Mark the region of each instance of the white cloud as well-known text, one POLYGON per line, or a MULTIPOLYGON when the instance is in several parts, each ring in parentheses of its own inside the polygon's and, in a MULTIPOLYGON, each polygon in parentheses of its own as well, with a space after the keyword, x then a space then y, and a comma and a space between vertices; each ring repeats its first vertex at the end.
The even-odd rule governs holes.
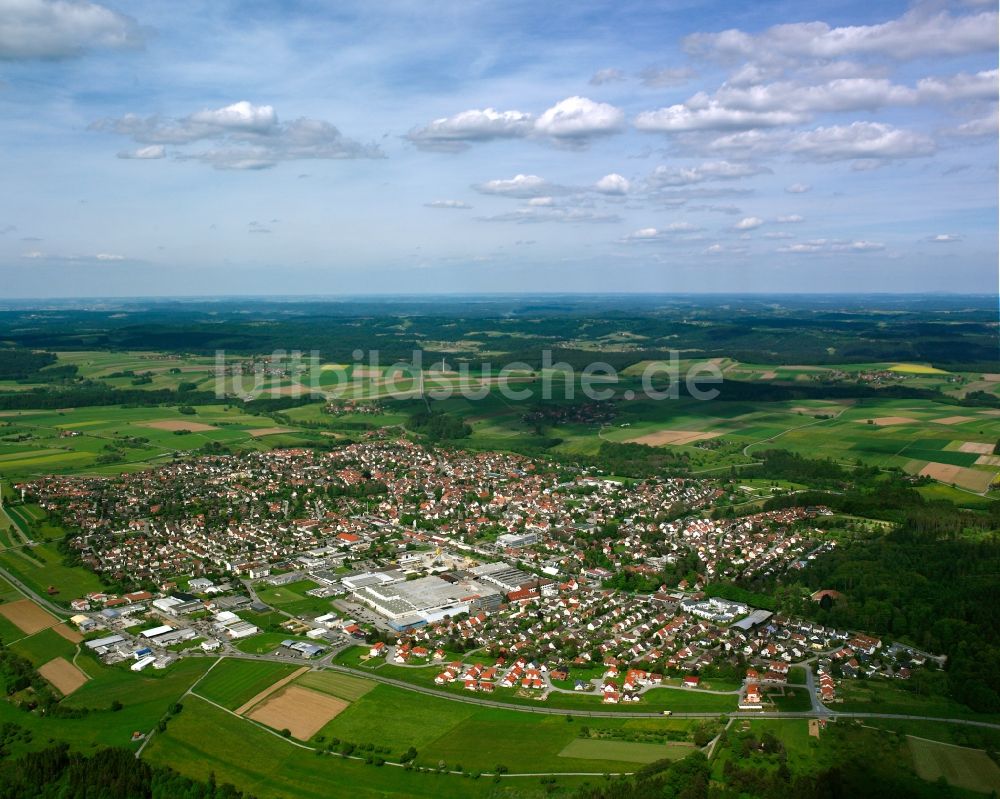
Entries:
POLYGON ((619 174, 615 173, 611 173, 598 180, 594 186, 595 190, 601 193, 611 195, 624 195, 628 193, 630 187, 630 183, 626 178, 619 174))
POLYGON ((142 35, 134 20, 104 6, 84 0, 1 0, 0 5, 0 60, 31 59, 58 59, 78 56, 91 49, 119 49, 137 47, 142 44, 142 35))
POLYGON ((827 254, 837 252, 853 252, 860 253, 881 251, 885 249, 885 244, 864 240, 833 240, 822 238, 780 246, 775 252, 787 254, 827 254))
POLYGON ((606 68, 598 71, 589 79, 589 84, 597 86, 615 82, 621 82, 626 80, 626 75, 622 70, 615 68, 606 68))
POLYGON ((445 200, 437 200, 425 203, 425 207, 437 209, 446 209, 450 210, 457 209, 470 209, 472 206, 465 202, 460 200, 455 200, 447 199, 445 200))
POLYGON ((524 207, 508 212, 487 217, 478 217, 476 221, 491 222, 510 222, 520 224, 543 223, 576 224, 607 223, 614 223, 622 221, 618 215, 602 213, 580 208, 524 207))
POLYGON ((734 225, 734 229, 745 231, 755 229, 764 224, 764 220, 760 218, 751 216, 752 217, 746 217, 742 219, 734 225))
POLYGON ((117 154, 117 158, 126 159, 151 160, 164 158, 166 154, 164 145, 151 145, 128 151, 122 151, 117 154))
POLYGON ((700 92, 684 104, 678 104, 652 111, 641 112, 635 117, 634 124, 637 129, 648 132, 675 133, 702 130, 741 130, 762 127, 773 127, 794 124, 804 121, 805 115, 791 111, 781 110, 757 111, 729 108, 700 92))
POLYGON ((805 193, 811 190, 811 185, 800 183, 794 183, 785 187, 785 191, 792 194, 805 193))
POLYGON ((760 174, 771 174, 771 169, 745 162, 735 163, 724 161, 704 162, 698 166, 688 167, 670 167, 661 165, 655 168, 649 179, 650 184, 656 186, 681 186, 716 180, 733 180, 760 174))
POLYGON ((804 221, 804 217, 796 214, 781 216, 776 217, 775 222, 783 224, 791 224, 800 223, 804 221))
POLYGON ((528 200, 527 205, 531 207, 551 207, 555 205, 554 198, 547 196, 543 196, 541 197, 535 197, 528 200))
POLYGON ((926 240, 932 243, 954 243, 962 241, 962 235, 948 233, 946 234, 939 234, 931 236, 926 240))
POLYGON ((688 222, 673 222, 661 227, 649 227, 637 229, 625 237, 624 242, 651 242, 668 239, 672 239, 679 234, 699 232, 703 229, 688 222))
POLYGON ((991 111, 986 115, 969 121, 947 131, 953 135, 970 138, 979 137, 995 137, 1000 126, 1000 115, 998 115, 998 106, 994 104, 991 111))
POLYGON ((126 260, 124 256, 119 254, 111 253, 102 253, 95 254, 94 258, 99 261, 121 261, 126 260))
MULTIPOLYGON (((268 105, 256 106, 244 100, 218 109, 204 109, 182 118, 166 119, 157 116, 143 117, 131 113, 119 118, 107 118, 96 121, 90 126, 91 130, 128 136, 138 143, 156 145, 173 144, 179 146, 202 142, 214 142, 215 148, 200 152, 182 151, 174 153, 179 160, 197 160, 220 169, 262 170, 283 161, 311 159, 383 158, 381 150, 374 144, 363 144, 343 136, 335 126, 322 120, 299 118, 286 123, 280 123, 275 109, 268 105)), ((154 147, 145 147, 126 157, 141 158, 162 157, 154 147)))
POLYGON ((639 76, 643 84, 648 87, 655 88, 671 87, 681 85, 696 77, 696 72, 689 67, 675 68, 658 68, 650 67, 640 71, 639 76))
POLYGON ((561 101, 545 111, 535 122, 536 133, 558 139, 573 139, 582 140, 593 136, 613 134, 621 131, 624 125, 624 111, 609 104, 595 102, 585 97, 573 96, 561 101))
POLYGON ((752 34, 736 29, 713 33, 698 33, 685 38, 685 50, 693 54, 724 59, 742 58, 761 60, 778 57, 829 59, 858 54, 866 54, 901 59, 918 58, 936 55, 958 55, 995 50, 997 46, 998 15, 994 10, 956 17, 946 11, 931 14, 922 7, 918 7, 893 20, 875 25, 832 27, 822 21, 776 25, 759 34, 752 34))
POLYGON ((498 111, 492 108, 479 110, 469 110, 461 112, 451 117, 436 119, 423 128, 414 128, 405 137, 421 149, 444 151, 455 151, 464 149, 474 142, 522 137, 530 134, 534 124, 531 114, 514 110, 506 111, 498 111))
POLYGON ((859 159, 885 159, 919 157, 932 154, 936 148, 933 140, 923 134, 896 128, 886 124, 869 122, 854 122, 849 125, 824 127, 794 134, 787 144, 788 150, 799 155, 814 157, 820 160, 859 159))
POLYGON ((512 179, 496 179, 472 186, 479 193, 527 199, 527 198, 548 196, 555 192, 557 188, 542 178, 536 175, 517 174, 512 179))

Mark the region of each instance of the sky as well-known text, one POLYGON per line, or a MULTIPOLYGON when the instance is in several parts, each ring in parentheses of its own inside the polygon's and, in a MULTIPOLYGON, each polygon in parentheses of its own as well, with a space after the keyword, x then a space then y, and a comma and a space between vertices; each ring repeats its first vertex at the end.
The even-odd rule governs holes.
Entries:
POLYGON ((0 0, 0 297, 283 295, 478 292, 931 292, 998 292, 998 18, 996 2, 700 1, 381 0, 377 2, 0 0))

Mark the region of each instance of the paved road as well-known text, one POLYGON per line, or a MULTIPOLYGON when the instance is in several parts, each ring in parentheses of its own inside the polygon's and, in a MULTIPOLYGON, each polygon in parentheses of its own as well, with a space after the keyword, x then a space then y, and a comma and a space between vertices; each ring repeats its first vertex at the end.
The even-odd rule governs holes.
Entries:
POLYGON ((70 614, 67 610, 53 603, 49 600, 36 593, 8 571, 0 567, 0 575, 14 586, 20 592, 57 616, 61 619, 67 618, 70 614))

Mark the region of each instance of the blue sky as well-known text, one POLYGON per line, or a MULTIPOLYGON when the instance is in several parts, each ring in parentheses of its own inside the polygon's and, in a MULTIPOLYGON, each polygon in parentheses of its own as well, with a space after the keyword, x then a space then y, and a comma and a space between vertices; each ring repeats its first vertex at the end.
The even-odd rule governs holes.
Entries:
POLYGON ((4 297, 445 292, 997 291, 997 12, 995 3, 725 2, 225 2, 87 2, 83 0, 0 0, 0 266, 4 297))

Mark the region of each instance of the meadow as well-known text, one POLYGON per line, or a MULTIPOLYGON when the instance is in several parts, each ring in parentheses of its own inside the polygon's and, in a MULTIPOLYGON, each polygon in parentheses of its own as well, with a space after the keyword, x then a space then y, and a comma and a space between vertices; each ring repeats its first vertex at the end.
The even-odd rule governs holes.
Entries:
POLYGON ((238 708, 277 681, 293 673, 298 667, 293 665, 273 662, 225 658, 214 667, 196 687, 196 693, 231 710, 238 708))

